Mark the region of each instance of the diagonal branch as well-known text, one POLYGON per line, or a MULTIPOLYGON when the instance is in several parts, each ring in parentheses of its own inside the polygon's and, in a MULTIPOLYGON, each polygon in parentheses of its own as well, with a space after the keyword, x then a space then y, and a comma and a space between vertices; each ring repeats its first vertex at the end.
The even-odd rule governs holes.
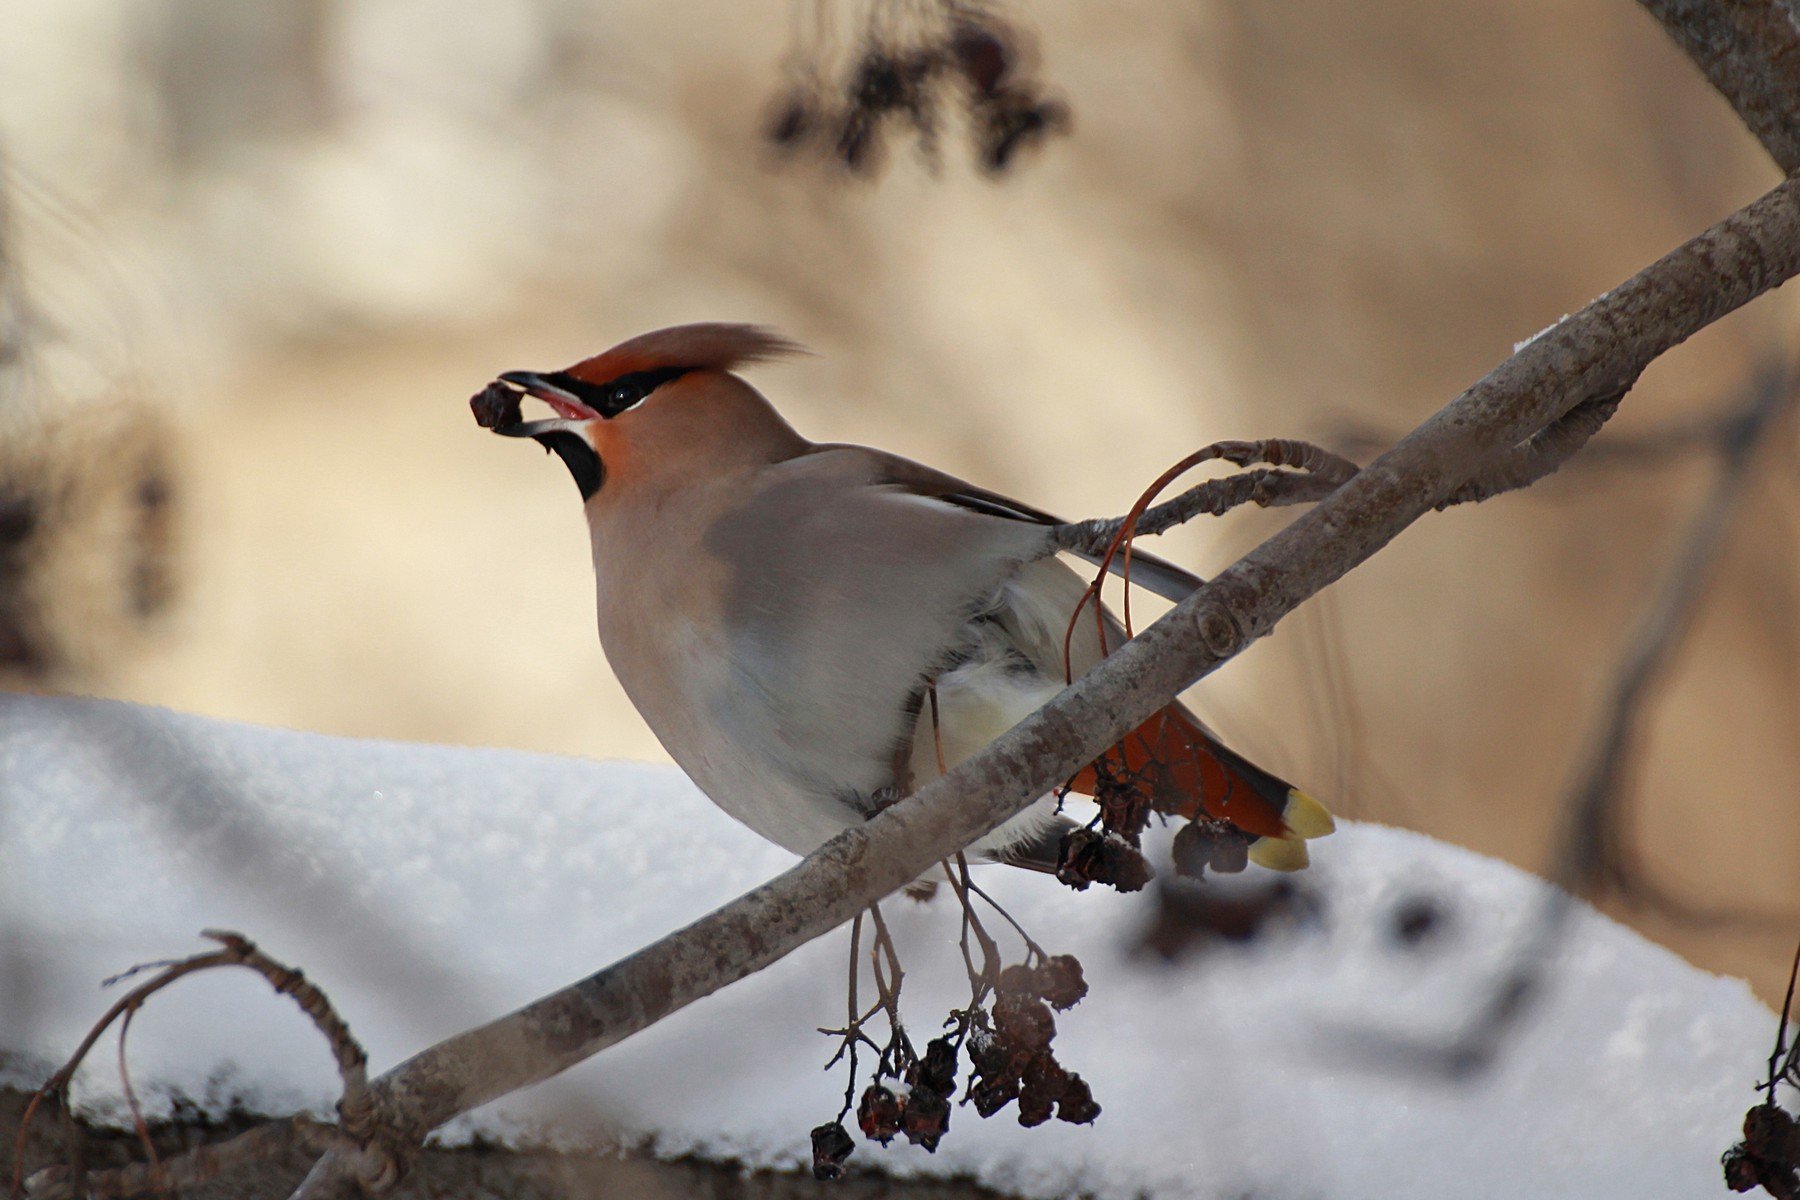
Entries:
POLYGON ((1575 454, 1580 451, 1611 417, 1629 389, 1629 385, 1610 394, 1582 401, 1561 417, 1491 462, 1473 478, 1456 489, 1436 506, 1441 510, 1458 504, 1483 501, 1536 483, 1559 469, 1575 454))
MULTIPOLYGON (((1582 403, 1615 394, 1657 356, 1800 271, 1800 182, 1787 181, 1572 315, 1522 349, 1308 512, 1236 563, 988 748, 866 823, 833 839, 780 877, 604 970, 480 1028, 455 1036, 397 1066, 372 1084, 380 1121, 397 1133, 417 1139, 444 1121, 516 1089, 541 1081, 821 936, 1004 821, 1075 772, 1171 698, 1224 663, 1305 600, 1365 560, 1489 463, 1582 403)), ((320 1195, 333 1172, 329 1160, 308 1179, 320 1195)))
POLYGON ((1789 0, 1639 0, 1727 100, 1786 175, 1800 169, 1800 28, 1789 0))

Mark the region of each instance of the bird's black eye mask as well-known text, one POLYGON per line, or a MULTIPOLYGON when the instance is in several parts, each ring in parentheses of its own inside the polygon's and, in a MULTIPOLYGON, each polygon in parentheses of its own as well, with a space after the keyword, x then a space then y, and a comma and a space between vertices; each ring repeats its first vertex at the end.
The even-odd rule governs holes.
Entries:
POLYGON ((569 427, 571 422, 614 418, 643 402, 657 387, 686 373, 687 368, 663 368, 626 374, 596 386, 565 373, 506 372, 470 400, 471 409, 478 425, 503 436, 530 437, 561 458, 575 480, 584 501, 594 495, 604 483, 605 468, 598 454, 582 435, 569 427), (528 422, 521 421, 520 401, 527 394, 544 400, 560 414, 557 419, 528 422))
POLYGON ((589 384, 561 372, 542 377, 545 381, 565 390, 591 407, 604 418, 611 419, 643 402, 656 388, 685 374, 686 368, 672 367, 628 373, 601 385, 589 384))

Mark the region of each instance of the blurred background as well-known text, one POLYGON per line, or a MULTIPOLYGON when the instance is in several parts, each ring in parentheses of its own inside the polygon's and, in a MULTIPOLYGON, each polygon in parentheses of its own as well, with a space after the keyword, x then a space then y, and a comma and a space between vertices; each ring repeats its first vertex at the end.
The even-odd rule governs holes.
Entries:
MULTIPOLYGON (((502 369, 555 369, 650 327, 692 320, 755 320, 796 336, 820 356, 757 369, 753 379, 813 438, 877 443, 1072 518, 1116 514, 1182 453, 1219 437, 1296 436, 1356 451, 1412 427, 1541 329, 1776 182, 1776 169, 1655 24, 1629 0, 1216 0, 1020 5, 1004 11, 1037 39, 1038 75, 1073 124, 992 178, 950 126, 935 168, 901 136, 873 178, 775 151, 764 136, 772 99, 811 61, 836 71, 812 4, 566 0, 14 0, 0 48, 4 244, 0 267, 0 656, 5 687, 100 695, 301 730, 640 759, 664 757, 607 672, 592 629, 592 581, 581 511, 561 465, 475 428, 465 401, 502 369)), ((1199 690, 1197 704, 1240 747, 1352 816, 1409 826, 1537 868, 1628 629, 1714 462, 1702 446, 1677 456, 1581 462, 1532 492, 1430 517, 1199 690)), ((1695 904, 1800 912, 1799 503, 1788 427, 1739 519, 1693 636, 1653 709, 1635 775, 1629 839, 1660 885, 1695 904)), ((1794 296, 1777 294, 1705 333, 1652 368, 1603 439, 1630 440, 1737 405, 1754 371, 1790 348, 1794 296)), ((1615 904, 1615 912, 1692 959, 1779 995, 1795 930, 1687 921, 1615 904)), ((1289 517, 1243 513, 1173 534, 1160 550, 1209 575, 1289 517)), ((868 9, 826 4, 841 51, 853 52, 868 9)))

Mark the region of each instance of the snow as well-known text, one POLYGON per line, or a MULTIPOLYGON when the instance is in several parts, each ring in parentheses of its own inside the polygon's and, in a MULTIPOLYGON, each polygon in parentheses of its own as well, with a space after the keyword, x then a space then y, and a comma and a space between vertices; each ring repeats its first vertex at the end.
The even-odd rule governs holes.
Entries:
MULTIPOLYGON (((1044 877, 992 867, 981 880, 1049 950, 1079 955, 1093 992, 1059 1020, 1058 1058, 1088 1079, 1104 1111, 1096 1125, 1019 1128, 1010 1107, 987 1121, 960 1107, 938 1153, 860 1144, 850 1163, 918 1175, 961 1175, 1028 1196, 1197 1197, 1687 1196, 1719 1192, 1718 1156, 1734 1139, 1773 1035, 1774 1017, 1741 982, 1711 976, 1582 906, 1540 1007, 1490 1072, 1453 1082, 1373 1057, 1365 1030, 1423 1035, 1455 1027, 1543 893, 1544 884, 1505 864, 1402 830, 1353 824, 1313 848, 1318 915, 1242 946, 1219 946, 1168 963, 1134 948, 1149 916, 1149 897, 1070 892, 1044 877), (1391 936, 1398 906, 1427 893, 1448 912, 1441 930, 1413 949, 1391 936)), ((201 927, 237 928, 323 986, 369 1049, 376 1072, 442 1037, 582 976, 776 874, 793 860, 723 817, 673 769, 480 750, 345 740, 236 725, 112 703, 0 695, 0 1049, 12 1051, 6 1082, 36 1084, 112 999, 98 981, 140 960, 193 953, 201 927)), ((841 930, 543 1086, 481 1110, 451 1132, 605 1145, 627 1143, 771 1167, 805 1161, 809 1128, 836 1115, 845 1078, 819 1070, 833 1047, 814 1028, 842 1022, 845 934, 841 930)), ((214 972, 184 981, 149 1004, 131 1030, 132 1080, 155 1108, 174 1095, 268 1112, 329 1107, 337 1080, 307 1021, 247 972, 214 972)), ((921 1036, 966 995, 950 902, 888 904, 907 969, 903 1006, 921 1036)), ((82 1103, 118 1115, 113 1045, 102 1042, 77 1088, 82 1103)))
POLYGON ((1564 314, 1556 320, 1525 339, 1513 343, 1513 354, 1517 354, 1555 329, 1568 319, 1569 314, 1564 314))

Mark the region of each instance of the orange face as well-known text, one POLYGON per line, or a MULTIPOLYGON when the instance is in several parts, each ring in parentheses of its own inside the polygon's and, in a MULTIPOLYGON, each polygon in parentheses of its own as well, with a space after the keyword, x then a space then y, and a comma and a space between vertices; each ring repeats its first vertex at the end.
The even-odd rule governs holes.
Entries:
POLYGON ((634 490, 654 484, 673 489, 703 478, 735 461, 796 446, 800 441, 759 394, 730 372, 734 365, 796 351, 791 343, 750 325, 702 324, 675 327, 646 334, 556 373, 506 372, 472 402, 479 423, 501 435, 533 438, 564 459, 587 501, 605 486, 634 490), (557 413, 554 419, 531 422, 519 421, 518 397, 540 398, 557 413))

